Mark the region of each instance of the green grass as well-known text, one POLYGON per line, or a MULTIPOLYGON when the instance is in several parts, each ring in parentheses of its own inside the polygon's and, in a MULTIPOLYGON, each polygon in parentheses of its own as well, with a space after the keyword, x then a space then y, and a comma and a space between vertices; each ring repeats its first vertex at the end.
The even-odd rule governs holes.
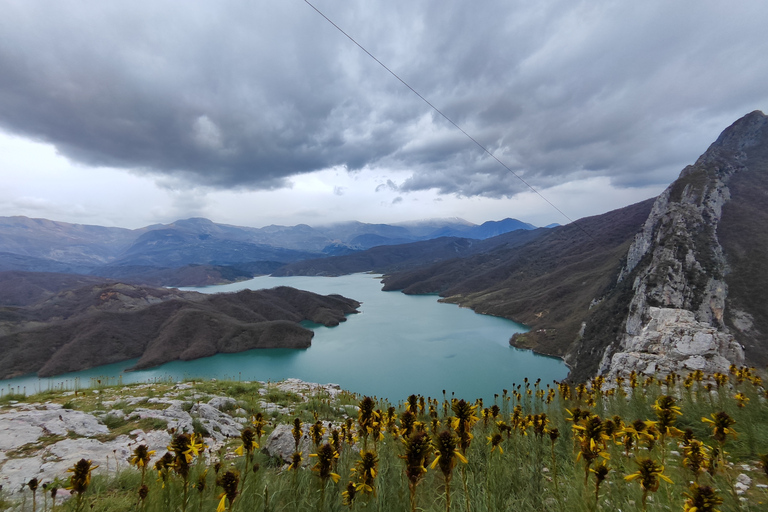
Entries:
MULTIPOLYGON (((576 407, 606 419, 618 415, 628 424, 636 420, 656 420, 653 405, 661 394, 673 394, 682 414, 677 417, 677 428, 692 430, 695 437, 712 447, 718 446, 708 425, 701 420, 723 410, 735 420, 736 437, 729 436, 725 444, 727 466, 714 474, 702 473, 698 482, 714 487, 723 501, 720 511, 765 511, 768 493, 754 484, 768 484, 758 458, 768 452, 768 408, 765 388, 732 375, 728 385, 709 393, 700 382, 686 388, 680 380, 670 388, 658 382, 642 384, 627 394, 578 393, 578 387, 572 387, 570 400, 558 392, 550 402, 545 404, 546 389, 520 387, 518 396, 499 397, 500 418, 511 424, 510 412, 519 404, 525 415, 545 413, 549 421, 548 430, 557 428, 561 435, 553 444, 548 434, 537 436, 530 425, 503 436, 502 451, 492 451, 487 438, 499 431, 494 421, 483 421, 481 405, 476 410, 479 420, 472 430, 473 438, 466 452, 467 464, 458 463, 450 483, 451 510, 494 511, 642 511, 643 492, 637 481, 627 482, 623 477, 637 471, 636 459, 647 457, 664 463, 664 472, 674 483, 662 482, 657 492, 649 493, 647 511, 681 510, 694 473, 684 466, 680 438, 657 439, 649 449, 644 444, 626 456, 624 446, 607 441, 605 446, 610 472, 595 496, 595 480, 591 472, 585 485, 585 462, 576 460, 578 441, 569 418, 576 407), (742 503, 735 494, 734 481, 744 470, 741 465, 748 464, 753 484, 742 503), (733 395, 741 391, 750 401, 740 408, 733 395)), ((219 454, 204 451, 192 463, 185 506, 182 478, 172 472, 164 486, 154 470, 147 472, 148 497, 146 503, 137 509, 140 472, 128 467, 115 476, 95 476, 83 499, 83 510, 123 511, 216 510, 222 490, 216 483, 215 463, 221 463, 219 475, 233 468, 246 480, 231 510, 239 511, 349 510, 342 502, 341 494, 349 481, 357 481, 358 474, 352 470, 359 458, 359 446, 343 445, 334 472, 341 476, 339 483, 323 482, 311 468, 318 459, 309 459, 310 465, 290 472, 281 461, 257 450, 247 468, 245 458, 234 454, 240 440, 231 440, 219 454), (205 485, 201 492, 196 487, 203 474, 205 485)), ((404 464, 404 443, 387 431, 381 441, 367 444, 377 452, 379 462, 374 495, 359 495, 351 510, 411 511, 410 492, 404 464)), ((342 422, 345 409, 356 420, 359 397, 345 392, 335 399, 320 393, 306 401, 301 397, 275 393, 280 405, 293 407, 294 413, 306 423, 314 421, 315 414, 323 421, 342 422)), ((446 511, 445 479, 439 469, 428 469, 416 490, 416 511, 446 511)), ((253 405, 261 398, 256 387, 234 383, 205 383, 206 393, 216 394, 230 389, 237 394, 237 399, 253 405)), ((141 420, 139 429, 166 428, 156 420, 141 420)), ((451 424, 451 417, 443 417, 443 404, 435 407, 443 428, 451 424)), ((72 499, 58 510, 75 510, 77 501, 72 499)), ((429 431, 430 417, 421 413, 419 417, 429 431)), ((382 401, 375 406, 385 411, 389 404, 382 401)), ((291 424, 293 416, 282 421, 291 424)))

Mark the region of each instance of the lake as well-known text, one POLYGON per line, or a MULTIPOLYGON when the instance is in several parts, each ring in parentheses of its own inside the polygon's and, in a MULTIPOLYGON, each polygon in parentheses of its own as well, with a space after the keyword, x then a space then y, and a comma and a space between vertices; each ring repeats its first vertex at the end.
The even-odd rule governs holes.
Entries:
POLYGON ((347 316, 347 321, 335 327, 304 323, 315 332, 311 347, 303 350, 279 349, 253 350, 235 354, 221 354, 186 362, 176 361, 147 370, 123 373, 135 360, 44 379, 32 376, 0 381, 0 385, 7 393, 10 386, 29 392, 57 387, 90 386, 93 378, 112 383, 119 378, 124 383, 145 382, 191 378, 275 381, 293 377, 310 382, 336 383, 347 390, 397 401, 413 394, 436 397, 442 396, 442 390, 468 400, 481 397, 487 400, 527 378, 547 383, 567 377, 568 369, 561 360, 512 347, 507 343, 513 333, 526 331, 524 326, 506 319, 478 314, 455 305, 438 303, 436 294, 416 296, 381 291, 381 275, 355 274, 341 277, 259 277, 246 281, 225 285, 184 289, 208 293, 229 292, 245 289, 261 289, 284 285, 323 294, 340 294, 362 302, 359 314, 347 316))

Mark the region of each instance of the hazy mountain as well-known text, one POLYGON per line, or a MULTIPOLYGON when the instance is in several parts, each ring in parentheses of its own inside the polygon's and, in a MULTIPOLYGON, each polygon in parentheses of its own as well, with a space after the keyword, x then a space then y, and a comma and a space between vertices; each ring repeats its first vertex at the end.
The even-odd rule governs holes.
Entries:
POLYGON ((453 237, 443 237, 435 239, 405 244, 379 246, 349 255, 329 258, 306 260, 286 265, 272 273, 276 276, 303 275, 335 276, 368 271, 383 273, 391 273, 420 267, 446 261, 473 254, 486 252, 492 249, 502 247, 508 248, 520 246, 546 233, 544 228, 534 230, 519 230, 484 240, 453 237))
MULTIPOLYGON (((0 307, 0 379, 36 372, 42 377, 137 358, 136 368, 145 368, 177 359, 186 360, 213 355, 220 352, 235 352, 258 348, 307 348, 314 333, 298 323, 305 320, 331 326, 345 320, 345 315, 356 312, 359 302, 336 295, 325 296, 286 287, 255 291, 245 290, 237 293, 208 295, 171 289, 136 286, 118 283, 100 283, 61 291, 50 296, 50 291, 59 287, 58 282, 39 294, 43 300, 25 307, 0 307)), ((18 276, 4 278, 4 283, 20 278, 32 283, 38 277, 18 276)), ((26 301, 27 297, 21 294, 6 302, 17 303, 26 301)))
POLYGON ((268 273, 284 264, 302 260, 350 254, 377 246, 401 244, 438 237, 441 231, 468 231, 470 238, 484 238, 497 232, 511 229, 523 223, 510 220, 476 226, 459 219, 433 220, 400 225, 368 224, 354 221, 318 227, 304 225, 255 228, 218 224, 203 218, 184 219, 167 225, 154 225, 134 230, 81 225, 22 217, 0 217, 0 271, 9 270, 75 273, 105 276, 152 284, 175 285, 201 285, 252 277, 252 272, 268 273))

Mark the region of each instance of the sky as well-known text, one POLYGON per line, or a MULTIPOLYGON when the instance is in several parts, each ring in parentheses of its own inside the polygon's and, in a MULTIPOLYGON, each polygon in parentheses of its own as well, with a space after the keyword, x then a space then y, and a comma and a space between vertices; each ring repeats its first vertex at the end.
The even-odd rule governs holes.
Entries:
POLYGON ((658 195, 734 121, 753 110, 768 111, 768 43, 765 28, 768 3, 759 1, 657 0, 438 1, 266 0, 178 1, 0 0, 0 216, 22 215, 69 222, 135 228, 194 216, 242 226, 325 224, 349 220, 386 223, 456 216, 475 223, 512 217, 540 226, 602 213, 658 195), (320 11, 401 79, 395 77, 317 12, 320 11))

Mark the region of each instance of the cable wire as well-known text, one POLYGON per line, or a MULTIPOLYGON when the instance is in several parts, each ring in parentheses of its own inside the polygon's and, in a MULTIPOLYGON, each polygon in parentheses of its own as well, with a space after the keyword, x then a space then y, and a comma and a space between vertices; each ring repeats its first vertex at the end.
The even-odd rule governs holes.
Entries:
POLYGON ((359 48, 400 82, 431 108, 469 139, 483 151, 524 184, 534 193, 542 199, 571 223, 575 225, 582 231, 592 239, 591 234, 578 224, 519 175, 492 153, 483 145, 421 94, 387 66, 320 10, 308 0, 303 1, 308 5, 359 48))

